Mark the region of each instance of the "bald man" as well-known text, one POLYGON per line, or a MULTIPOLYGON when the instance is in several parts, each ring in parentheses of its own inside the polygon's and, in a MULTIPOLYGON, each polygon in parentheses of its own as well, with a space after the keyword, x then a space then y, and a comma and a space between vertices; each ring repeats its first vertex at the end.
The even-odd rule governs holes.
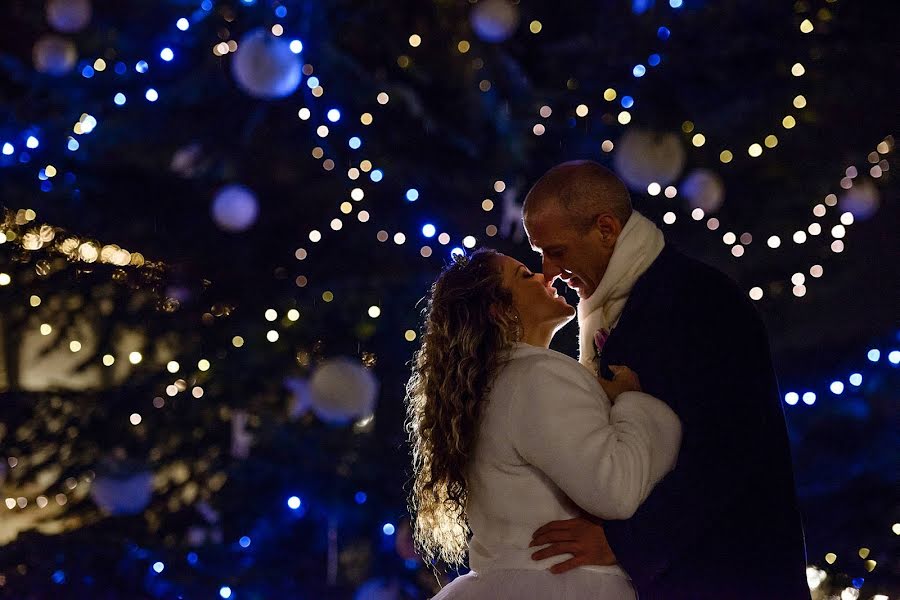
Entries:
POLYGON ((654 224, 633 209, 626 187, 612 172, 595 162, 581 161, 561 164, 544 175, 528 193, 523 208, 524 224, 533 249, 541 254, 546 281, 558 278, 578 292, 580 363, 606 379, 612 376, 608 365, 626 365, 638 373, 643 390, 667 402, 683 421, 683 440, 677 466, 659 485, 631 519, 600 524, 586 518, 548 523, 534 533, 535 560, 564 554, 572 556, 552 570, 559 573, 588 564, 620 564, 630 576, 641 600, 718 600, 809 599, 804 542, 785 423, 765 328, 751 301, 724 274, 676 251, 654 224))

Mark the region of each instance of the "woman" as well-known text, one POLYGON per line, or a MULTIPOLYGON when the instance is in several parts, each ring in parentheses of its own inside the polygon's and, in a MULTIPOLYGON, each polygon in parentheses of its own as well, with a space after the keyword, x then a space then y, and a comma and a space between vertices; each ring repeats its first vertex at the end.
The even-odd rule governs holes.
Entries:
POLYGON ((424 558, 461 566, 468 551, 471 572, 447 585, 434 599, 627 599, 635 597, 627 576, 619 567, 582 567, 557 576, 546 570, 560 559, 531 560, 530 536, 541 524, 589 513, 603 519, 629 518, 659 480, 674 467, 681 436, 679 420, 664 403, 639 391, 636 375, 620 366, 614 381, 599 382, 575 360, 548 349, 553 335, 576 313, 541 276, 510 257, 483 249, 448 266, 432 287, 425 331, 408 386, 408 428, 413 448, 414 480, 410 499, 417 545, 424 558))

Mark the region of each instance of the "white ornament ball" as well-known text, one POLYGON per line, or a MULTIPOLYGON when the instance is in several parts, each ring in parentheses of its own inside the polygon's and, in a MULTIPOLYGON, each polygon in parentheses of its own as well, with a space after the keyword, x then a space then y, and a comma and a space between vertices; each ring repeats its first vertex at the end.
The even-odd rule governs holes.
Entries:
POLYGON ((85 28, 90 21, 92 14, 92 9, 90 0, 48 0, 46 7, 46 15, 48 23, 55 29, 62 32, 71 33, 77 32, 85 28))
POLYGON ((474 30, 480 39, 489 42, 501 42, 508 39, 514 32, 520 20, 518 7, 507 0, 480 0, 471 11, 471 23, 474 30))
POLYGON ((148 471, 138 471, 127 475, 98 475, 91 484, 90 493, 93 500, 104 512, 113 515, 132 515, 142 512, 150 502, 152 491, 152 473, 148 471))
POLYGON ((75 45, 69 40, 53 34, 45 34, 35 44, 33 48, 33 62, 37 71, 57 76, 66 74, 73 68, 77 60, 77 51, 75 45))
POLYGON ((231 184, 220 189, 213 202, 212 209, 212 216, 217 225, 223 230, 231 232, 240 232, 246 230, 254 224, 258 215, 258 202, 253 192, 244 186, 237 184, 231 184))
POLYGON ((696 169, 689 174, 681 184, 679 188, 680 192, 686 197, 691 208, 700 208, 706 213, 716 212, 724 202, 725 190, 722 180, 716 173, 706 169, 696 169))
POLYGON ((880 193, 878 189, 871 180, 855 180, 852 187, 841 195, 839 199, 839 207, 842 211, 851 213, 858 220, 865 220, 873 216, 880 206, 880 193))
POLYGON ((265 30, 260 28, 247 33, 239 43, 232 62, 232 72, 239 86, 252 96, 260 98, 277 98, 289 95, 295 91, 301 81, 301 63, 299 57, 291 49, 288 41, 270 34, 265 30))
POLYGON ((345 423, 353 419, 370 415, 374 412, 375 403, 379 385, 372 371, 366 368, 357 360, 342 357, 325 361, 315 369, 309 381, 311 395, 312 409, 321 420, 331 423, 345 423))
POLYGON ((614 169, 630 189, 645 193, 650 183, 657 183, 663 187, 677 179, 683 170, 685 159, 684 148, 678 136, 673 133, 659 133, 645 130, 629 129, 616 143, 613 161, 614 169))

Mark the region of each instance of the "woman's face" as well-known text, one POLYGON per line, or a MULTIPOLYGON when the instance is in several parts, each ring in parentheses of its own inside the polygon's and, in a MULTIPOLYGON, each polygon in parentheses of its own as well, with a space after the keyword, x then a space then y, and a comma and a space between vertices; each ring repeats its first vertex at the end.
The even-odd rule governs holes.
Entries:
POLYGON ((509 256, 500 255, 499 259, 505 288, 511 292, 514 306, 525 328, 546 326, 557 327, 566 323, 576 314, 576 309, 559 296, 555 288, 547 283, 542 274, 533 272, 520 262, 509 256))

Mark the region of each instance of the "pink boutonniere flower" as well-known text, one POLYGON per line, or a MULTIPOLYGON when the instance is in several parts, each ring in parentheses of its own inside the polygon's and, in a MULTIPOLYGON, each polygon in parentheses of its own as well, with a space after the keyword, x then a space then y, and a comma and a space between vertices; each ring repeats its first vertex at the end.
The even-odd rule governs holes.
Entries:
POLYGON ((593 339, 596 352, 593 361, 596 368, 596 373, 598 378, 604 377, 604 373, 601 361, 602 351, 610 335, 610 331, 604 327, 595 331, 593 339))
POLYGON ((600 356, 607 340, 610 334, 609 330, 605 328, 601 328, 595 332, 594 337, 594 341, 596 353, 598 357, 600 356))

